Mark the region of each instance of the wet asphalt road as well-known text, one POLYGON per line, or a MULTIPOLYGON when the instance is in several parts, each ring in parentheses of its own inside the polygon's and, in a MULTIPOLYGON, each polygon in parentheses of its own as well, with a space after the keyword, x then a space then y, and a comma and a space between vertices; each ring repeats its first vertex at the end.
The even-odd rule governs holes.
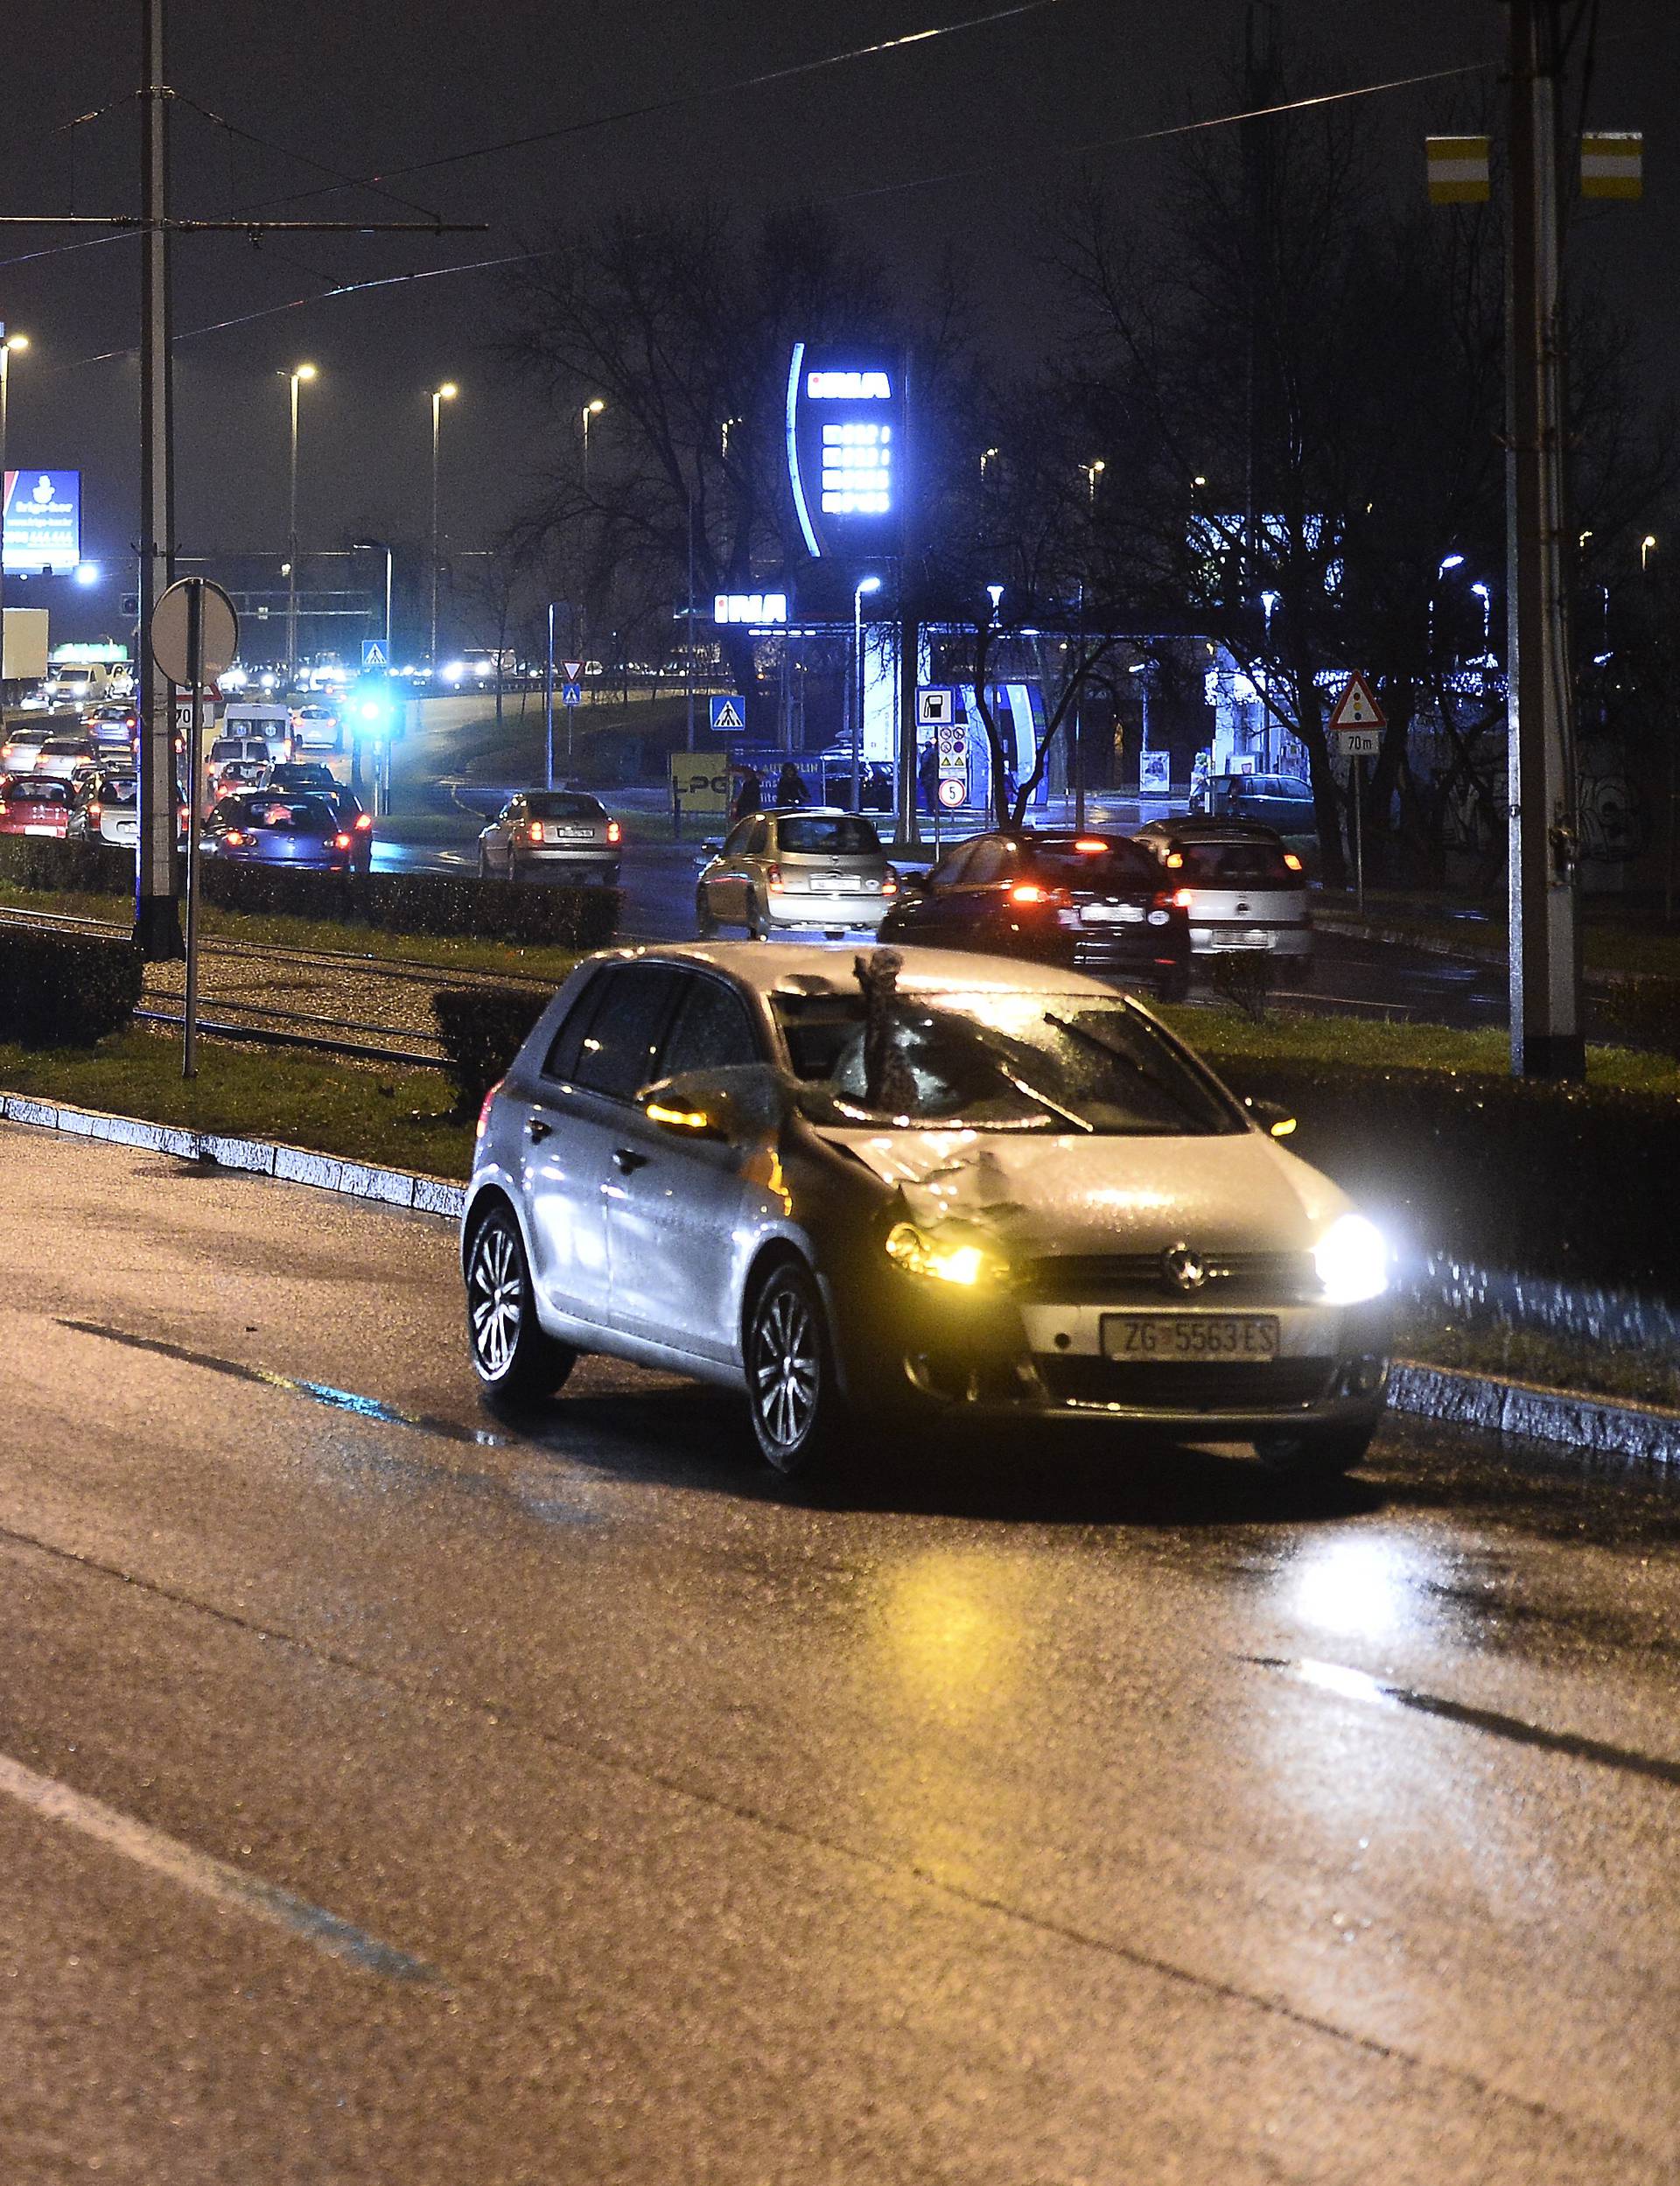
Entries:
POLYGON ((448 1227, 290 1188, 0 1125, 0 1279, 8 1400, 0 1417, 0 2179, 502 2186, 501 2182, 954 2182, 1544 2181, 1670 2181, 1679 2168, 1680 1508, 1672 1486, 1502 1464, 1484 1446, 1396 1426, 1347 1488, 1303 1503, 1228 1455, 1143 1455, 1023 1436, 1015 1447, 886 1454, 821 1496, 794 1493, 756 1469, 727 1397, 598 1363, 521 1430, 481 1413, 464 1366, 448 1227))

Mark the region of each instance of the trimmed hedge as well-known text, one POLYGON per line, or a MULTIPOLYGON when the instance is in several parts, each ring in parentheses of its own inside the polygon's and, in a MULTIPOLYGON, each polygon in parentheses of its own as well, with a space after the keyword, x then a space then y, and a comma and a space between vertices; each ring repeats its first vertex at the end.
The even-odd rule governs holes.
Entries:
POLYGON ((1652 974, 1615 981, 1591 998, 1590 1012, 1596 1029, 1628 1046, 1670 1055, 1680 1055, 1680 979, 1652 974))
POLYGON ((1416 1244, 1494 1265, 1578 1279, 1673 1287, 1680 1266, 1680 1102, 1604 1089, 1448 1072, 1387 1070, 1352 1065, 1235 1060, 1216 1066, 1237 1092, 1278 1103, 1300 1119, 1288 1146, 1368 1205, 1392 1211, 1416 1244))
POLYGON ((501 1078, 551 997, 526 989, 484 986, 435 991, 430 1000, 446 1057, 443 1067, 457 1089, 458 1114, 475 1114, 489 1089, 501 1078))
POLYGON ((0 884, 24 891, 46 893, 61 891, 132 897, 135 887, 135 852, 104 842, 70 842, 11 836, 0 837, 0 884))
MULTIPOLYGON (((229 911, 362 924, 403 934, 473 937, 530 944, 553 944, 585 952, 610 942, 616 931, 620 897, 616 888, 514 886, 506 881, 417 874, 339 874, 207 860, 202 865, 203 900, 229 911)), ((74 891, 131 897, 135 878, 135 854, 115 845, 0 837, 0 884, 31 892, 74 891)))
POLYGON ((144 966, 139 952, 130 941, 38 932, 20 927, 8 928, 0 947, 0 1040, 32 1047, 91 1047, 102 1037, 128 1026, 140 998, 144 966))

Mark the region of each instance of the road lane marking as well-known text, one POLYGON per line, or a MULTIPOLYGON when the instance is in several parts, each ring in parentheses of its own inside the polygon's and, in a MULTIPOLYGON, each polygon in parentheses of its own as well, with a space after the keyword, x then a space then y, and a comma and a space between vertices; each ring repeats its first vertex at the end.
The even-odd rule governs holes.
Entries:
POLYGON ((330 1408, 381 1422, 400 1426, 476 1447, 507 1447, 515 1439, 430 1416, 416 1414, 366 1396, 200 1352, 167 1342, 102 1325, 60 1317, 58 1325, 73 1331, 149 1352, 285 1393, 303 1397, 330 1408))
POLYGON ((1306 1657, 1287 1658, 1246 1657, 1242 1659, 1341 1697, 1372 1706, 1405 1708, 1536 1748, 1648 1777, 1680 1788, 1680 1762, 1574 1734, 1550 1730, 1521 1719, 1404 1686, 1388 1684, 1356 1669, 1306 1657))
POLYGON ((442 1975, 430 1965, 383 1942, 323 1908, 200 1852, 108 1805, 0 1754, 0 1790, 33 1813, 74 1830, 208 1900, 265 1920, 304 1939, 326 1954, 391 1979, 445 1987, 442 1975))

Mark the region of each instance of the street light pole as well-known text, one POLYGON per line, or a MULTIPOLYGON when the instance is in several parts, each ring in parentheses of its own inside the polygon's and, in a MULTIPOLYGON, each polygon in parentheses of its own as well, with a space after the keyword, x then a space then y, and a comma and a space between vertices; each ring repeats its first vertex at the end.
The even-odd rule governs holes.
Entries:
POLYGON ((439 438, 441 403, 455 398, 458 391, 455 382, 444 382, 431 393, 430 605, 427 668, 436 676, 437 661, 438 607, 439 548, 439 438))
POLYGON ((865 683, 862 628, 861 601, 865 593, 878 592, 881 581, 878 576, 871 575, 860 579, 854 591, 853 704, 850 746, 850 809, 856 814, 860 809, 861 784, 861 741, 863 732, 865 683))
POLYGON ((295 682, 297 662, 298 466, 298 462, 299 385, 318 376, 315 366, 306 363, 295 368, 287 376, 290 383, 290 407, 287 630, 287 681, 289 689, 295 682))
POLYGON ((172 403, 169 206, 169 113, 172 95, 166 80, 164 0, 144 0, 141 130, 144 234, 142 266, 140 387, 140 533, 137 599, 139 687, 138 690, 137 845, 134 940, 143 958, 153 962, 178 958, 185 953, 177 888, 176 771, 168 684, 152 657, 150 638, 152 611, 172 578, 173 560, 172 403))
POLYGON ((600 414, 606 409, 605 402, 600 398, 594 398, 582 407, 581 414, 582 431, 582 487, 586 500, 589 493, 589 446, 591 417, 600 414))
POLYGON ((0 322, 0 696, 3 696, 4 676, 4 577, 6 457, 9 388, 9 355, 13 351, 28 347, 27 337, 20 334, 7 335, 4 322, 0 322))

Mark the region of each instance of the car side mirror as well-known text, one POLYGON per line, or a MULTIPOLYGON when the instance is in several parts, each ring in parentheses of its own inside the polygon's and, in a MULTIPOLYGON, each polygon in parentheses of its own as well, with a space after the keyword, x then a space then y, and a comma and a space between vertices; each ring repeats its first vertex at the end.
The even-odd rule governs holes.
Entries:
POLYGON ((1275 1103, 1245 1097, 1243 1105, 1256 1124, 1272 1137, 1280 1139, 1293 1134, 1298 1126, 1298 1120, 1287 1109, 1275 1103))
POLYGON ((723 848, 722 840, 708 839, 702 842, 701 850, 709 856, 716 856, 721 854, 723 848))
POLYGON ((915 872, 900 872, 897 875, 900 900, 903 901, 923 897, 931 892, 931 885, 926 874, 915 872))
POLYGON ((643 1089, 638 1098, 648 1120, 676 1139, 740 1146, 778 1132, 786 1111, 786 1098, 777 1074, 766 1064, 751 1064, 681 1073, 643 1089))

